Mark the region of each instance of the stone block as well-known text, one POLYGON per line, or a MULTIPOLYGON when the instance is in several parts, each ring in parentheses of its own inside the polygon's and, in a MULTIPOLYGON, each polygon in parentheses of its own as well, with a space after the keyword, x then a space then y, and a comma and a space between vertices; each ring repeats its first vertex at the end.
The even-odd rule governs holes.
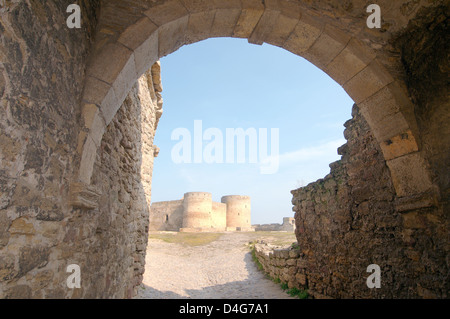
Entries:
POLYGON ((89 103, 95 104, 98 106, 100 106, 103 100, 112 86, 98 79, 91 76, 87 76, 85 82, 83 93, 83 101, 89 103))
POLYGON ((351 37, 345 33, 337 28, 329 25, 326 25, 322 33, 312 45, 302 56, 311 62, 319 68, 324 69, 346 46, 351 37))
POLYGON ((75 182, 70 185, 70 205, 74 207, 86 209, 94 209, 98 207, 98 199, 101 194, 95 187, 85 183, 81 182, 75 182))
POLYGON ((177 20, 188 15, 188 12, 184 5, 178 0, 169 0, 162 3, 152 7, 144 13, 149 17, 152 22, 158 26, 161 26, 173 21, 177 20))
POLYGON ((232 37, 233 33, 239 18, 241 14, 241 8, 231 8, 229 9, 217 9, 215 15, 214 21, 210 33, 210 37, 232 37))
POLYGON ((283 45, 283 48, 297 55, 302 56, 304 52, 308 50, 318 38, 322 32, 323 26, 313 18, 305 14, 303 14, 302 18, 301 18, 291 34, 283 45))
POLYGON ((393 78, 377 59, 373 59, 371 63, 343 85, 344 89, 357 104, 358 104, 370 97, 389 84, 393 82, 393 78))
POLYGON ((290 17, 283 14, 280 14, 275 22, 271 31, 266 37, 264 42, 281 47, 282 47, 298 23, 298 19, 294 19, 290 17))
POLYGON ((280 14, 280 11, 266 9, 262 15, 256 26, 248 39, 249 43, 261 45, 265 42, 266 37, 270 34, 280 14))
POLYGON ((207 12, 192 13, 190 14, 186 34, 186 43, 193 43, 209 38, 212 26, 214 21, 215 15, 215 11, 205 11, 207 12))
POLYGON ((30 219, 26 217, 22 217, 17 219, 13 221, 9 229, 9 233, 13 235, 33 235, 37 232, 36 231, 33 224, 31 223, 30 219))
POLYGON ((185 16, 166 24, 159 28, 159 57, 165 56, 175 51, 179 48, 186 43, 186 33, 188 25, 189 16, 185 16))
POLYGON ((388 85, 376 93, 359 104, 360 110, 364 117, 371 127, 376 138, 380 141, 385 141, 395 136, 398 136, 410 130, 410 140, 416 141, 417 131, 417 125, 414 114, 414 108, 410 100, 407 96, 404 89, 397 82, 393 82, 388 85))
POLYGON ((106 95, 101 103, 100 108, 105 121, 105 124, 107 127, 112 120, 117 112, 117 111, 121 105, 116 97, 114 89, 111 86, 111 88, 106 95))
POLYGON ((420 194, 416 196, 402 197, 395 199, 395 210, 399 212, 404 212, 416 210, 423 208, 435 207, 438 206, 438 199, 436 195, 432 193, 427 193, 423 194, 420 194))
POLYGON ((89 135, 85 140, 83 148, 78 177, 79 181, 89 185, 92 174, 97 151, 97 145, 89 135))
POLYGON ((289 251, 289 258, 295 259, 299 257, 300 256, 300 252, 297 250, 293 250, 295 249, 289 251))
POLYGON ((417 212, 410 212, 402 214, 404 228, 409 229, 415 229, 426 228, 426 217, 417 212))
POLYGON ((102 112, 96 105, 92 104, 84 104, 82 111, 82 116, 84 123, 84 127, 89 130, 88 135, 95 143, 98 147, 99 146, 106 128, 106 124, 103 118, 102 112))
POLYGON ((25 246, 20 249, 19 260, 19 272, 16 277, 21 277, 31 270, 37 267, 44 267, 48 262, 50 251, 49 247, 43 246, 25 246))
POLYGON ((338 83, 342 85, 344 84, 368 65, 375 57, 375 53, 371 51, 368 47, 361 42, 353 38, 352 38, 344 49, 329 63, 327 65, 324 71, 334 79, 338 83))
POLYGON ((411 130, 408 130, 403 133, 383 141, 380 145, 384 155, 384 159, 388 160, 402 156, 411 153, 418 151, 418 147, 417 142, 412 134, 411 130))
POLYGON ((286 265, 289 266, 294 266, 298 263, 297 262, 295 259, 287 259, 286 261, 286 265))
POLYGON ((134 24, 127 28, 121 35, 118 40, 121 43, 128 48, 133 51, 135 50, 145 42, 158 28, 155 24, 150 21, 148 17, 144 17, 139 20, 134 24))
POLYGON ((94 77, 112 85, 122 71, 125 66, 129 61, 133 54, 131 50, 119 43, 111 43, 105 45, 95 56, 87 71, 87 75, 94 77))
POLYGON ((116 96, 119 103, 122 104, 131 88, 134 85, 138 78, 137 76, 134 55, 133 53, 123 67, 121 71, 117 76, 112 86, 114 90, 116 96))
POLYGON ((152 67, 152 66, 159 58, 159 32, 155 31, 134 51, 134 55, 136 72, 138 78, 148 70, 152 67))
POLYGON ((372 125, 381 121, 384 117, 395 114, 400 112, 400 108, 397 102, 388 86, 386 86, 380 90, 376 93, 371 96, 358 104, 361 112, 367 122, 372 125))
POLYGON ((397 195, 401 197, 406 196, 411 196, 430 191, 432 188, 432 183, 424 161, 419 152, 415 152, 410 154, 386 161, 386 163, 390 170, 393 184, 396 191, 397 195))
POLYGON ((259 21, 262 16, 264 11, 263 9, 246 8, 243 9, 237 22, 234 31, 232 35, 233 37, 244 38, 249 38, 259 21))

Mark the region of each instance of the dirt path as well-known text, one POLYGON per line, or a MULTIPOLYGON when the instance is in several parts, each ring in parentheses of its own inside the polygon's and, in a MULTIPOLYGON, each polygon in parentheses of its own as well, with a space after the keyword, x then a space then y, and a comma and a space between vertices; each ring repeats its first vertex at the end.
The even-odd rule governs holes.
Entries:
POLYGON ((168 243, 158 239, 149 239, 146 260, 146 268, 143 283, 136 298, 140 299, 144 298, 157 299, 195 298, 202 299, 220 298, 235 299, 239 298, 260 299, 283 299, 292 298, 283 291, 279 285, 266 278, 262 272, 258 270, 252 259, 247 243, 257 237, 251 233, 223 233, 218 239, 205 245, 197 246, 190 246, 177 243, 168 243))

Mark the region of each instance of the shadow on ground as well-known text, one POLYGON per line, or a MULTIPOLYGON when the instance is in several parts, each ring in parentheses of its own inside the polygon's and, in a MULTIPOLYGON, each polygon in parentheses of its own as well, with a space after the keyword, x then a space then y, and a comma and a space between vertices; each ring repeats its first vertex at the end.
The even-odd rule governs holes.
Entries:
POLYGON ((248 276, 245 280, 228 282, 224 284, 218 284, 196 289, 185 289, 183 295, 170 291, 161 291, 145 284, 141 285, 138 295, 135 299, 293 299, 289 295, 282 290, 280 286, 269 279, 262 271, 258 270, 253 260, 250 251, 244 257, 246 267, 248 276))

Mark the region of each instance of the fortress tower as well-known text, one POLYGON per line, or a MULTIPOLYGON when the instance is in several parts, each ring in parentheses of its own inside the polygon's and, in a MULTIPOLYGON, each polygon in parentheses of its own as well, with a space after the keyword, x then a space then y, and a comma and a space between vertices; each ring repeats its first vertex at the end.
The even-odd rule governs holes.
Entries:
POLYGON ((212 197, 212 193, 202 192, 192 192, 184 194, 183 207, 183 217, 182 228, 186 229, 205 228, 211 228, 212 197))
POLYGON ((228 195, 221 198, 222 203, 226 204, 227 208, 227 221, 226 225, 228 230, 241 230, 246 231, 251 229, 251 202, 249 196, 235 195, 228 195))

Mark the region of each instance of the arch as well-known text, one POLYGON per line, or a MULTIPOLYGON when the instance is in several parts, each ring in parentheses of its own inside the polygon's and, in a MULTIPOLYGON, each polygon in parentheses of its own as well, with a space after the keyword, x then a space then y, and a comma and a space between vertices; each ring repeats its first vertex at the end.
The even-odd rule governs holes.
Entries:
POLYGON ((107 20, 120 13, 115 1, 107 1, 105 12, 100 18, 100 29, 87 71, 82 100, 82 129, 78 138, 78 148, 79 166, 71 186, 71 205, 86 208, 95 208, 97 195, 90 181, 97 151, 106 128, 113 118, 132 86, 140 76, 162 57, 173 52, 182 46, 212 37, 230 37, 247 38, 251 44, 268 43, 285 49, 310 61, 339 83, 359 107, 379 143, 390 172, 398 197, 418 197, 433 190, 433 185, 419 147, 419 136, 412 103, 409 98, 404 84, 400 77, 386 67, 386 61, 373 50, 361 34, 365 24, 365 16, 354 19, 356 31, 345 32, 333 18, 322 18, 299 2, 284 0, 257 1, 253 0, 214 1, 208 0, 169 0, 157 2, 150 7, 139 6, 131 25, 115 26, 115 32, 107 32, 107 20))

